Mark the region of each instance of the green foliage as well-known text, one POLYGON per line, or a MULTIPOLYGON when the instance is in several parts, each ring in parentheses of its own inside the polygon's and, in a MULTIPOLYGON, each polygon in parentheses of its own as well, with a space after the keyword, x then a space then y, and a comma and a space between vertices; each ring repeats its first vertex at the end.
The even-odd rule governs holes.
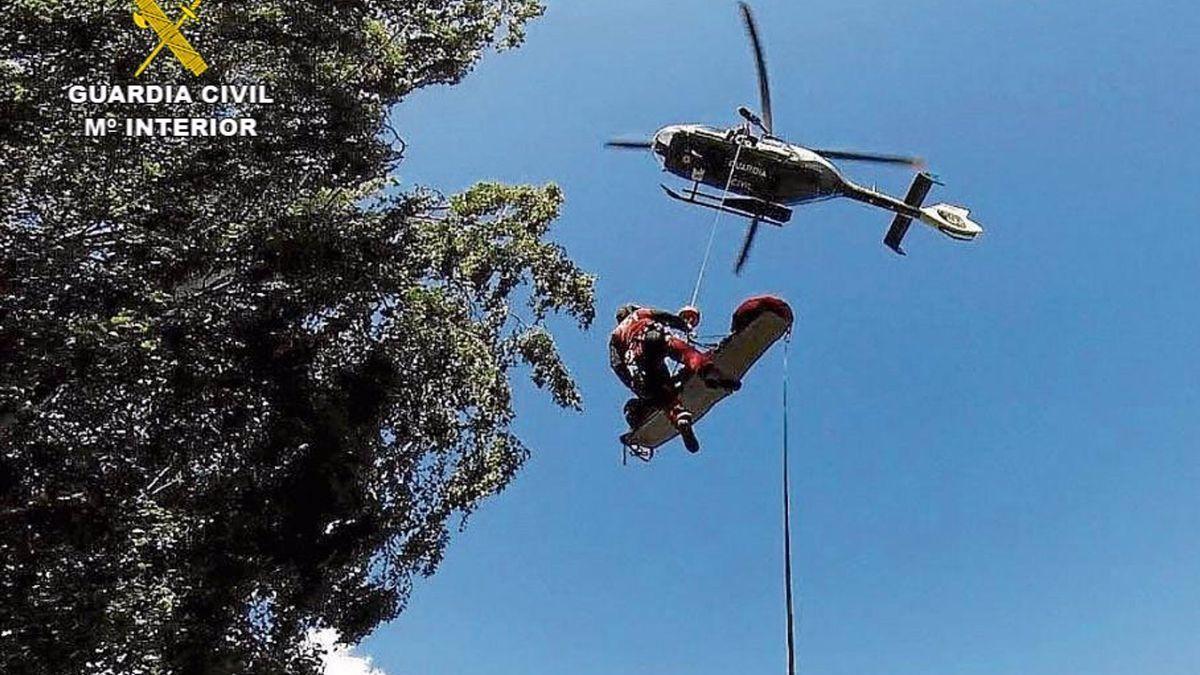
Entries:
MULTIPOLYGON (((522 368, 563 407, 578 408, 581 400, 544 323, 562 313, 586 328, 593 318, 593 283, 547 235, 563 201, 559 188, 481 184, 445 202, 430 190, 400 192, 387 178, 402 158, 403 143, 386 122, 389 108, 417 87, 458 82, 489 47, 515 47, 541 8, 535 0, 403 0, 207 2, 185 33, 211 65, 199 82, 163 56, 143 76, 151 82, 268 84, 276 104, 229 106, 223 112, 258 118, 260 138, 144 139, 82 136, 82 118, 94 116, 175 116, 179 108, 67 103, 63 87, 81 83, 127 83, 154 40, 133 26, 126 2, 19 0, 0 15, 0 373, 0 665, 5 673, 312 673, 318 663, 303 639, 312 629, 328 627, 355 641, 401 610, 414 577, 435 571, 454 524, 511 481, 530 451, 512 434, 511 375, 522 368)), ((186 115, 206 116, 219 110, 196 102, 186 115)))

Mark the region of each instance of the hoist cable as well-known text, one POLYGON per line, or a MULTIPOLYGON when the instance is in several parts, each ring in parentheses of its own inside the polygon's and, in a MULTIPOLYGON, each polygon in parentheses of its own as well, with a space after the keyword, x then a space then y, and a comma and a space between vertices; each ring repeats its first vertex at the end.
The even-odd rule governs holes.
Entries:
POLYGON ((791 337, 789 332, 785 339, 783 363, 783 381, 782 404, 783 410, 782 435, 782 498, 784 550, 784 573, 787 641, 787 675, 795 675, 798 670, 795 655, 795 628, 792 567, 790 515, 791 510, 790 495, 788 424, 789 413, 788 396, 788 355, 791 337))
MULTIPOLYGON (((701 286, 712 249, 718 224, 724 211, 718 208, 715 214, 711 225, 707 244, 689 304, 695 307, 701 286)), ((742 145, 739 141, 721 199, 722 206, 728 197, 733 178, 737 168, 742 145)))

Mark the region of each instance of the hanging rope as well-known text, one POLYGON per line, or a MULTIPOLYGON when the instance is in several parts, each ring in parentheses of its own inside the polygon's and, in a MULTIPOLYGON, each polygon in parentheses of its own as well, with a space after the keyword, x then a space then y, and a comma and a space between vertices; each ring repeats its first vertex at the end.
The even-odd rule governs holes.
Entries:
POLYGON ((784 552, 784 564, 788 675, 796 675, 797 665, 795 655, 795 629, 793 594, 790 518, 790 492, 788 426, 789 411, 788 398, 788 356, 791 336, 790 332, 785 338, 783 365, 783 382, 782 403, 783 409, 782 438, 782 484, 784 552))
MULTIPOLYGON (((688 304, 692 306, 696 305, 702 282, 711 253, 718 224, 724 211, 717 210, 713 218, 705 251, 691 297, 688 304)), ((738 163, 742 146, 740 141, 735 151, 733 162, 730 168, 730 172, 722 194, 722 205, 727 198, 738 163)))

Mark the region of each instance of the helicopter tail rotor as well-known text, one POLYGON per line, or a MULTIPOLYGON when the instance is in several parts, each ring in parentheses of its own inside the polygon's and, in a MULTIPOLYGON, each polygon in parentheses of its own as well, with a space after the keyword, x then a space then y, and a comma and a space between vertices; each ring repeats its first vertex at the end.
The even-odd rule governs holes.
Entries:
POLYGON ((983 228, 977 223, 969 218, 970 211, 965 207, 944 203, 939 203, 932 206, 921 209, 921 220, 953 239, 969 241, 974 239, 983 232, 983 228))

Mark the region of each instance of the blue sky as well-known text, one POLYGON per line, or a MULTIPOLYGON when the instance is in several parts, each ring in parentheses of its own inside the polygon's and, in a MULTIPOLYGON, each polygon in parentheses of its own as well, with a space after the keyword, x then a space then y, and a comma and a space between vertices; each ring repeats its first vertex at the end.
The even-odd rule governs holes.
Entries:
MULTIPOLYGON (((794 512, 801 672, 835 674, 1186 673, 1200 672, 1200 379, 1193 351, 1200 333, 1197 274, 1200 269, 1198 91, 1200 8, 1186 2, 1028 3, 945 1, 820 3, 756 1, 772 77, 777 133, 804 144, 923 154, 945 182, 929 199, 966 204, 988 231, 969 245, 914 227, 900 259, 881 246, 888 214, 840 200, 799 209, 788 229, 765 231, 743 278, 730 273, 742 226, 723 220, 702 298, 708 329, 719 330, 740 298, 775 291, 799 312, 792 352, 794 512)), ((688 298, 703 249, 711 215, 666 200, 655 184, 665 178, 650 157, 603 150, 609 136, 647 134, 670 122, 734 123, 737 104, 757 105, 751 57, 732 2, 554 1, 521 50, 488 57, 461 86, 422 91, 394 113, 410 145, 401 178, 454 191, 478 179, 561 184, 569 200, 554 235, 599 279, 597 326, 583 335, 562 324, 561 347, 587 396, 584 414, 564 413, 523 385, 518 431, 536 451, 523 475, 458 533, 437 576, 418 583, 407 612, 361 647, 389 674, 684 673, 691 675, 781 672, 784 666, 778 482, 781 350, 771 352, 749 376, 744 390, 703 421, 699 456, 672 445, 653 464, 621 467, 617 442, 625 393, 607 371, 605 347, 613 309, 630 299, 674 308, 688 298)), ((842 164, 850 177, 902 195, 911 175, 894 169, 842 164)))

